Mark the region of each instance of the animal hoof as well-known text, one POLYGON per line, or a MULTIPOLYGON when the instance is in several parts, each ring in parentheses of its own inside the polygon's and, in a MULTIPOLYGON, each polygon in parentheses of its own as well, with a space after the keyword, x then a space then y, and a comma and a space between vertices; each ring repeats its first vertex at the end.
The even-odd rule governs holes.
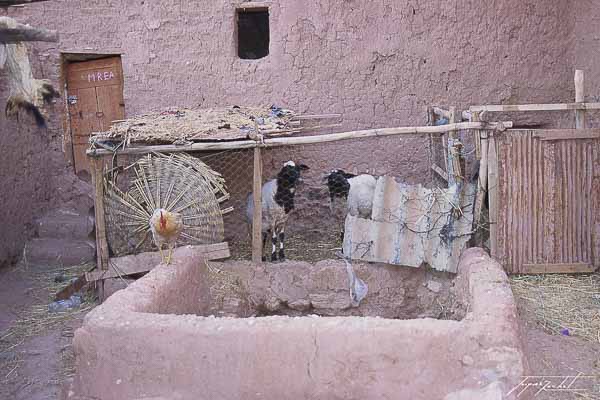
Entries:
POLYGON ((271 262, 276 262, 277 260, 277 255, 275 254, 274 253, 271 257, 271 262))

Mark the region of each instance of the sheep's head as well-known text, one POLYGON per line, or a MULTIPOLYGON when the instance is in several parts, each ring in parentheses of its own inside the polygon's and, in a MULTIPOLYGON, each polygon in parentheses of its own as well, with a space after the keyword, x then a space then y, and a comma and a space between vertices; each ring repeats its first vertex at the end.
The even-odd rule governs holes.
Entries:
POLYGON ((296 165, 293 161, 287 161, 284 165, 280 171, 277 176, 277 184, 283 188, 294 188, 303 181, 301 175, 302 171, 309 170, 310 168, 303 164, 296 165))
POLYGON ((347 197, 350 189, 350 184, 347 180, 357 175, 346 172, 340 169, 334 169, 328 174, 323 177, 326 182, 329 192, 331 203, 335 197, 347 197))

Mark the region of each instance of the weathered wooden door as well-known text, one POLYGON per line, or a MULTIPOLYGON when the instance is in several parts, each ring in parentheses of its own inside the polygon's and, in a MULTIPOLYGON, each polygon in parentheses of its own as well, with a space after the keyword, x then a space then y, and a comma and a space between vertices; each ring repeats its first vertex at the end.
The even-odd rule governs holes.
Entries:
POLYGON ((498 187, 489 190, 495 190, 498 197, 497 258, 509 273, 578 272, 592 272, 598 265, 599 236, 600 186, 599 139, 574 136, 573 131, 539 131, 510 131, 498 136, 498 187))
POLYGON ((70 63, 67 70, 67 86, 70 122, 71 127, 74 159, 76 173, 85 170, 89 172, 89 163, 85 152, 89 146, 89 137, 92 132, 106 131, 110 126, 112 121, 124 119, 123 80, 121 58, 117 56, 96 60, 70 63))

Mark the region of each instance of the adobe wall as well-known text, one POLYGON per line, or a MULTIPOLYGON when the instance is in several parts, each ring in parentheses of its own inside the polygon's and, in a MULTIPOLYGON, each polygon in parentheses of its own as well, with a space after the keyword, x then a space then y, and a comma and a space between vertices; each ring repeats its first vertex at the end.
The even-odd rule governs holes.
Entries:
MULTIPOLYGON (((35 43, 32 61, 37 76, 51 79, 60 87, 60 52, 121 53, 123 58, 126 113, 132 115, 169 106, 203 106, 278 104, 305 113, 342 112, 345 121, 338 131, 375 127, 425 124, 425 107, 431 104, 465 106, 478 103, 502 103, 570 101, 574 97, 572 79, 574 67, 586 68, 588 98, 599 97, 600 70, 596 48, 597 12, 590 1, 516 0, 483 3, 474 1, 395 1, 367 2, 330 0, 276 1, 270 2, 271 55, 261 60, 239 60, 235 53, 234 20, 235 6, 242 2, 220 0, 209 2, 103 0, 84 2, 68 0, 55 0, 11 9, 5 12, 21 22, 60 31, 61 43, 35 43)), ((341 167, 355 172, 390 173, 409 183, 426 183, 432 179, 428 154, 429 137, 406 137, 282 151, 265 161, 265 176, 273 176, 281 161, 294 157, 314 167, 309 177, 316 182, 322 171, 341 167)), ((53 109, 57 120, 46 134, 60 155, 63 133, 59 123, 63 109, 60 104, 53 109)), ((569 125, 571 118, 538 117, 534 120, 569 125)), ((312 184, 312 195, 319 203, 323 194, 312 184)), ((32 176, 48 174, 31 166, 32 176)), ((68 166, 63 162, 55 168, 64 170, 68 166)))
MULTIPOLYGON (((33 119, 25 113, 20 113, 19 120, 7 119, 4 112, 9 91, 6 71, 0 69, 0 150, 2 154, 0 158, 0 203, 3 211, 0 220, 0 267, 13 262, 22 256, 25 242, 35 233, 34 220, 50 207, 69 200, 77 187, 75 181, 63 182, 59 178, 68 173, 62 150, 58 118, 56 114, 57 104, 48 106, 51 117, 48 122, 48 128, 38 128, 33 119)), ((39 60, 44 58, 34 49, 32 53, 32 68, 36 77, 50 77, 39 60)))
MULTIPOLYGON (((600 101, 600 64, 600 11, 597 6, 597 3, 592 0, 573 1, 573 46, 574 50, 573 61, 575 68, 584 70, 585 74, 584 86, 585 86, 586 101, 591 101, 596 102, 600 101)), ((597 127, 599 122, 600 113, 595 112, 593 113, 587 113, 587 121, 590 126, 597 127)))
MULTIPOLYGON (((426 105, 451 103, 459 107, 470 104, 530 101, 544 102, 568 100, 572 97, 572 65, 568 56, 572 27, 570 1, 507 1, 483 4, 473 1, 436 2, 431 0, 419 3, 410 1, 368 3, 312 0, 307 2, 270 1, 271 44, 269 57, 259 60, 239 60, 235 54, 234 11, 239 2, 221 0, 202 4, 176 1, 138 2, 112 0, 84 3, 55 0, 9 11, 20 21, 61 31, 61 42, 57 45, 39 45, 49 75, 58 76, 59 52, 123 53, 126 113, 130 115, 168 106, 211 106, 233 104, 279 104, 304 113, 341 112, 344 116, 343 129, 424 124, 426 105)), ((428 138, 409 138, 398 144, 404 160, 395 166, 397 175, 409 181, 422 180, 423 173, 429 174, 427 158, 418 151, 428 147, 428 138)), ((345 163, 358 164, 354 154, 345 163)), ((360 169, 377 168, 375 165, 357 165, 360 169)))
MULTIPOLYGON (((4 115, 4 111, 6 99, 1 95, 0 102, 0 149, 2 154, 0 158, 0 204, 2 204, 2 214, 0 218, 0 267, 12 262, 22 255, 23 244, 34 229, 33 220, 47 205, 51 190, 49 179, 50 171, 46 166, 48 163, 49 153, 45 151, 48 142, 45 136, 48 132, 37 128, 33 122, 27 118, 27 123, 19 124, 14 121, 7 121, 4 115)), ((0 93, 6 93, 2 78, 0 78, 0 93)))

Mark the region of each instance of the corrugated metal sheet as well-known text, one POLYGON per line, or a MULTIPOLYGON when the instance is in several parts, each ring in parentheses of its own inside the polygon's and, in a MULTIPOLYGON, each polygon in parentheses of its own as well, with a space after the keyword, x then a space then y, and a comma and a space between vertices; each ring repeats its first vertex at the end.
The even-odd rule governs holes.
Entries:
POLYGON ((599 246, 595 241, 595 224, 598 211, 597 203, 599 186, 595 174, 598 143, 588 139, 544 140, 533 136, 535 131, 511 131, 498 137, 499 176, 498 185, 499 204, 498 215, 498 258, 504 265, 507 272, 516 273, 525 272, 524 264, 594 263, 594 249, 599 246))
POLYGON ((344 253, 354 259, 398 265, 416 267, 427 264, 438 271, 457 272, 458 260, 471 235, 473 216, 473 206, 476 188, 474 184, 464 184, 460 203, 463 214, 460 218, 453 217, 451 203, 458 187, 447 189, 430 189, 417 185, 408 185, 396 182, 393 177, 384 176, 378 179, 373 200, 372 219, 365 219, 348 215, 345 222, 344 253))

